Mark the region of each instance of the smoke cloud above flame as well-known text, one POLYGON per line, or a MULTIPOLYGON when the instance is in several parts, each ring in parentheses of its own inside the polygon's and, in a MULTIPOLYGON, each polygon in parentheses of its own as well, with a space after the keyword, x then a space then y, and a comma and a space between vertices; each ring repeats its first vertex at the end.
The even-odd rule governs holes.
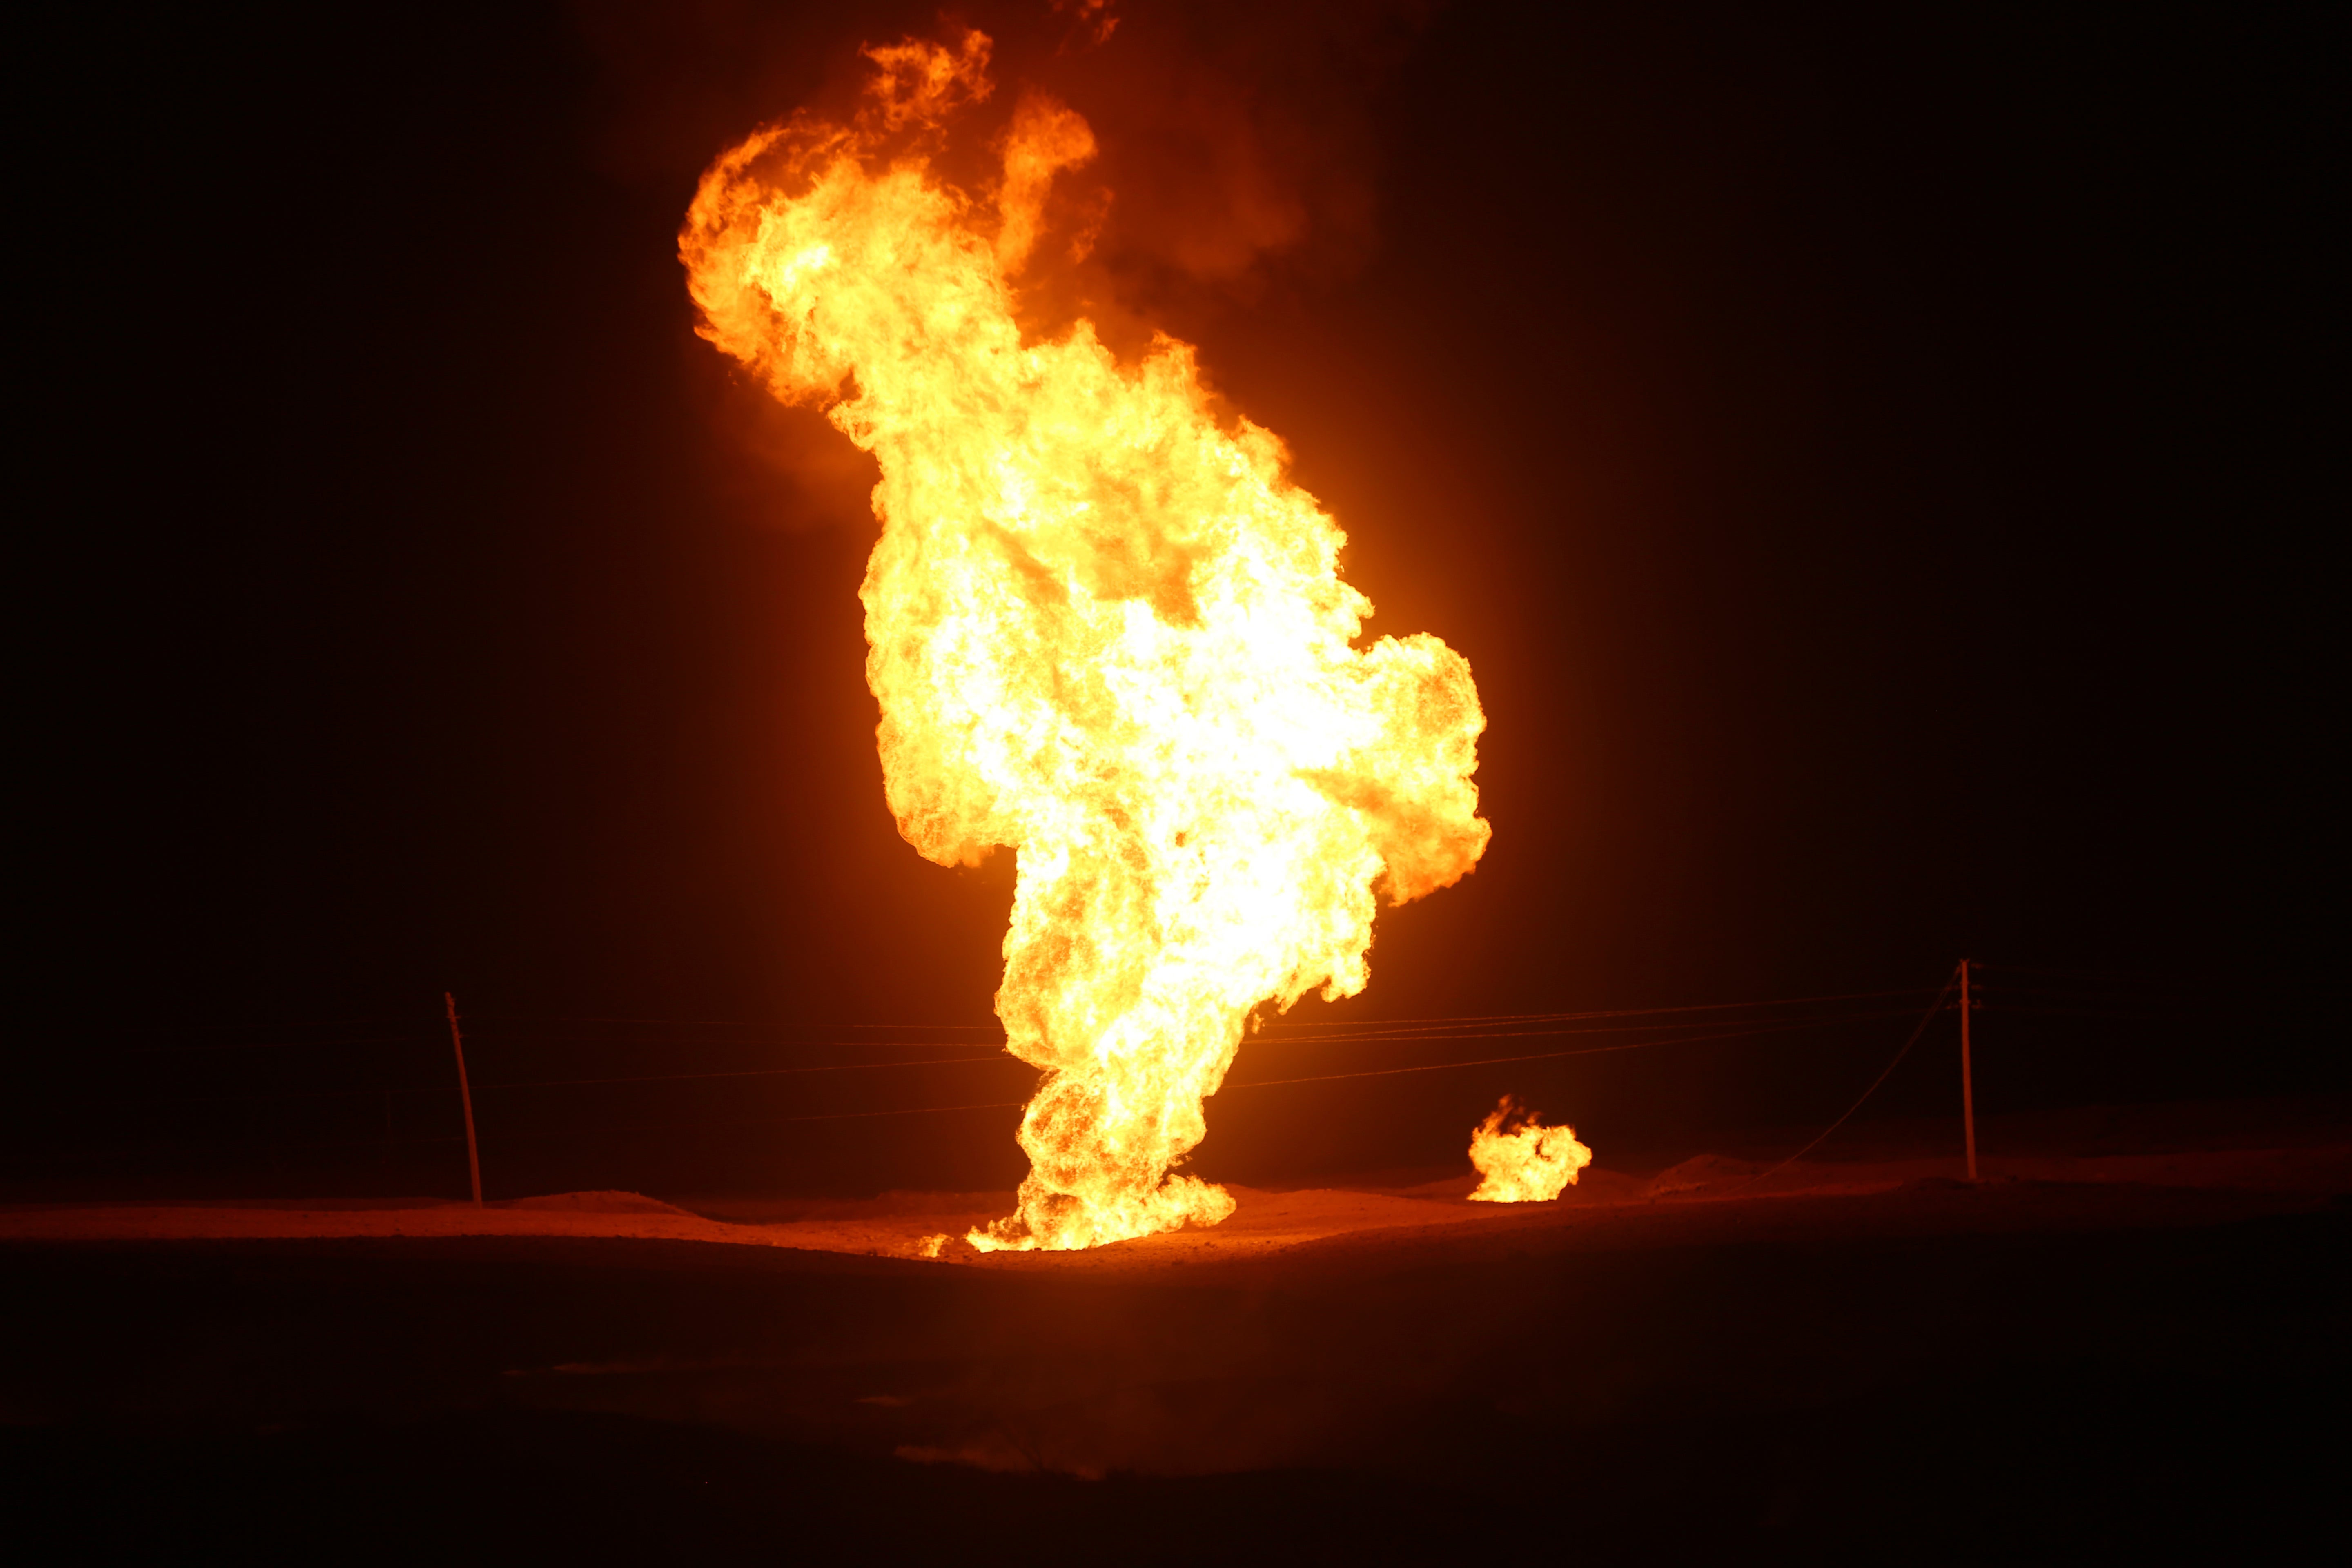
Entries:
POLYGON ((872 503, 883 528, 862 589, 887 798, 907 841, 940 864, 974 863, 999 846, 1015 849, 1018 876, 997 1008, 1012 1052, 1044 1072, 1019 1133, 1032 1163, 1015 1214, 968 1238, 979 1247, 1080 1247, 1225 1217, 1234 1200, 1176 1169, 1206 1133, 1204 1113, 1259 1007, 1362 991, 1377 896, 1402 902, 1449 885, 1471 870, 1489 839, 1472 779, 1484 717, 1466 661, 1426 634, 1354 647, 1371 605, 1337 574, 1341 531, 1287 475, 1281 442, 1246 419, 1220 420, 1188 346, 1163 335, 1122 359, 1084 318, 1045 338, 1024 338, 1015 294, 1033 258, 1084 254, 1086 228, 1053 223, 1055 182, 1097 156, 1085 119, 1042 93, 1019 95, 986 176, 959 184, 943 174, 994 88, 984 34, 868 47, 871 79, 856 110, 837 119, 804 112, 730 150, 704 175, 679 240, 702 334, 787 403, 814 407, 880 468, 872 503))

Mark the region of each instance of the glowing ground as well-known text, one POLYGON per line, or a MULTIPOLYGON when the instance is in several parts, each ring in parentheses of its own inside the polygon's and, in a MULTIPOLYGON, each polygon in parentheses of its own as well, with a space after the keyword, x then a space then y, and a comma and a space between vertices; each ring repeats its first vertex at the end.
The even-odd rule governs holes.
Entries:
POLYGON ((1227 1224, 1073 1254, 907 1256, 925 1237, 998 1213, 1009 1194, 906 1195, 823 1205, 575 1194, 511 1205, 16 1205, 0 1213, 0 1472, 45 1499, 88 1494, 83 1518, 118 1545, 165 1547, 191 1529, 249 1531, 331 1554, 387 1542, 413 1560, 461 1521, 519 1551, 773 1556, 777 1545, 881 1560, 1034 1549, 1037 1531, 1081 1521, 1111 1560, 1195 1562, 1240 1540, 1286 1561, 1429 1562, 1456 1554, 1464 1520, 1533 1517, 1589 1552, 1669 1559, 1727 1550, 1885 1560, 1886 1531, 1971 1499, 1926 1560, 1990 1561, 2172 1548, 2198 1532, 2246 1545, 2247 1499, 2266 1529, 2323 1495, 2310 1430, 2352 1390, 2342 1266, 2352 1141, 2337 1133, 2259 1146, 1993 1157, 1972 1189, 1947 1157, 1802 1165, 1751 1185, 1752 1163, 1703 1155, 1640 1177, 1597 1168, 1559 1204, 1471 1205, 1467 1172, 1430 1183, 1238 1193, 1227 1224))
MULTIPOLYGON (((1879 1228, 1941 1230, 1955 1222, 1956 1163, 1948 1158, 1797 1164, 1774 1173, 1740 1160, 1701 1154, 1643 1179, 1596 1167, 1553 1203, 1517 1205, 1471 1203, 1472 1173, 1404 1185, 1261 1190, 1232 1186, 1239 1207, 1228 1221, 1069 1253, 978 1253, 958 1238, 1010 1208, 1011 1194, 887 1194, 870 1200, 832 1201, 722 1197, 674 1204, 628 1192, 574 1193, 474 1205, 446 1201, 15 1205, 0 1209, 0 1241, 391 1240, 440 1238, 560 1238, 687 1242, 929 1261, 925 1244, 945 1234, 936 1262, 963 1267, 1063 1274, 1112 1274, 1459 1244, 1501 1235, 1559 1245, 1642 1237, 1772 1234, 1813 1211, 1806 1200, 1876 1198, 1850 1216, 1879 1228)), ((2152 1206, 2171 1212, 2200 1192, 2232 1213, 2291 1211, 2352 1190, 2352 1148, 2326 1145, 2291 1149, 2186 1150, 2158 1154, 1987 1158, 1974 1220, 2003 1228, 2063 1222, 2061 1215, 2152 1206)))

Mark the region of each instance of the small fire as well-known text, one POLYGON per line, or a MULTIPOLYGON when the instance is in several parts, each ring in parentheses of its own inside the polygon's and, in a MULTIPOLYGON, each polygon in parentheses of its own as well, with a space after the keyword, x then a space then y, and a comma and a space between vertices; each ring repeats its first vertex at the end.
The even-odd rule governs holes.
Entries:
POLYGON ((1056 174, 1094 158, 1092 130, 1068 107, 1034 94, 1018 103, 1001 142, 1002 174, 976 194, 949 184, 934 166, 952 124, 991 94, 988 37, 966 31, 950 47, 911 39, 865 52, 877 69, 846 124, 803 112, 724 153, 704 175, 679 240, 704 337, 756 371, 778 398, 816 406, 881 469, 873 504, 883 527, 862 588, 887 797, 906 839, 940 864, 975 863, 999 845, 1017 851, 1017 885, 996 1007, 1012 1053, 1044 1070, 1018 1135, 1033 1163, 1014 1215, 969 1236, 980 1248, 1076 1248, 1224 1218, 1235 1205, 1222 1188, 1172 1171, 1205 1136, 1202 1101, 1221 1085, 1255 1009, 1362 990, 1377 893, 1400 903, 1452 884, 1472 869, 1489 838, 1472 779, 1484 717, 1466 660, 1427 634, 1352 647, 1372 606, 1336 572, 1343 533, 1288 477, 1282 444, 1260 426, 1216 418, 1188 346, 1162 335, 1139 363, 1120 363, 1084 319, 1051 341, 1025 341, 1015 319, 1015 280, 1047 237, 1046 195, 1056 174))
POLYGON ((1566 1186, 1575 1184, 1580 1172, 1592 1162, 1591 1149, 1576 1139, 1572 1127, 1542 1127, 1538 1116, 1507 1094, 1473 1132, 1468 1156, 1484 1179, 1471 1196, 1474 1201, 1515 1203, 1555 1200, 1566 1186))

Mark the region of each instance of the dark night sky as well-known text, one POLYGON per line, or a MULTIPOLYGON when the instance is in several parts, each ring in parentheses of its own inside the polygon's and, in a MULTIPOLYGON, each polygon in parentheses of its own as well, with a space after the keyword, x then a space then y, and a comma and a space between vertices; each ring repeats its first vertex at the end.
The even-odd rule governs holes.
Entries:
MULTIPOLYGON (((2322 286, 2341 275, 2323 177, 2323 41, 2238 6, 2103 12, 1570 6, 1539 26, 1468 5, 1367 21, 1368 9, 1134 5, 1096 65, 995 16, 1007 79, 1050 79, 1130 153, 1110 248, 1133 314, 1195 341, 1223 395, 1291 443, 1298 478, 1337 511, 1381 632, 1436 631, 1472 659, 1490 720, 1479 776, 1496 841, 1469 882, 1382 920, 1365 1016, 1707 1002, 1936 983, 1957 957, 2162 976, 2170 1026, 2036 1036, 1987 1091, 2017 1104, 2303 1090, 2341 1084, 2334 1042, 2303 1027, 2337 965, 2323 920, 2339 834, 2322 784, 2323 579, 2310 536, 2344 501, 2320 446, 2322 286), (1186 238, 1232 230, 1256 247, 1185 263, 1186 238), (1249 227, 1268 200, 1305 222, 1280 245, 1249 227)), ((901 844, 882 804, 856 587, 871 535, 856 456, 745 394, 691 330, 673 237, 698 171, 726 142, 822 89, 857 41, 930 25, 930 7, 450 8, 91 21, 51 37, 16 163, 35 504, 22 510, 33 914, 18 1047, 70 1090, 17 1131, 102 1142, 142 1070, 125 1047, 364 1015, 426 1032, 445 986, 481 1014, 840 1022, 986 1020, 1011 866, 942 871, 901 844)), ((1425 1120, 1447 1148, 1503 1087, 1654 1132, 1675 1121, 1822 1121, 1898 1043, 1874 1035, 1793 1077, 1702 1060, 1594 1083, 1560 1072, 1389 1079, 1377 1097, 1234 1112, 1231 1162, 1318 1121, 1318 1159, 1382 1165, 1425 1120)), ((977 1128, 859 1123, 910 1185, 1006 1177, 1010 1112, 977 1128)))

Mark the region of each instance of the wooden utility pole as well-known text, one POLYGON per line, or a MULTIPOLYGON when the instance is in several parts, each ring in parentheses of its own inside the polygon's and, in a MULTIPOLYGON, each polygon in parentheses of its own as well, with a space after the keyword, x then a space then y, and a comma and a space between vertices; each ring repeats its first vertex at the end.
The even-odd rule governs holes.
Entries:
MULTIPOLYGON (((482 1206, 483 1199, 474 1120, 463 1050, 462 1038, 453 993, 444 992, 455 1052, 464 1119, 472 1199, 477 1207, 482 1206)), ((1971 1178, 1973 1174, 1973 1145, 1971 1141, 1971 1178)))
POLYGON ((1962 959, 1959 968, 1960 1057, 1962 1074, 1964 1125, 1967 1178, 1971 1184, 1979 1180, 1973 1107, 1970 1026, 1972 1006, 1970 992, 1970 961, 1962 959))

